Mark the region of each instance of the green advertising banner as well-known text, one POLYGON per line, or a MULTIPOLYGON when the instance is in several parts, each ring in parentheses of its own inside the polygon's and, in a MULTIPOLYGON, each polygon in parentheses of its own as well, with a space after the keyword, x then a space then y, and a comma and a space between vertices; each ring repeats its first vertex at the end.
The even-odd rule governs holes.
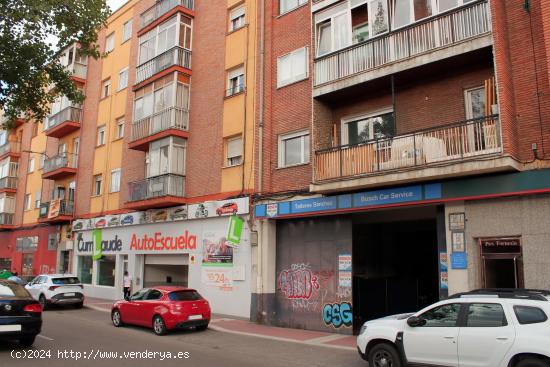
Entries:
POLYGON ((243 226, 243 220, 237 216, 234 215, 230 217, 229 221, 227 237, 228 242, 235 247, 239 245, 241 241, 242 230, 243 226))
POLYGON ((93 257, 92 255, 93 261, 101 260, 102 256, 102 231, 101 229, 97 229, 93 231, 93 244, 94 242, 93 251, 93 257))

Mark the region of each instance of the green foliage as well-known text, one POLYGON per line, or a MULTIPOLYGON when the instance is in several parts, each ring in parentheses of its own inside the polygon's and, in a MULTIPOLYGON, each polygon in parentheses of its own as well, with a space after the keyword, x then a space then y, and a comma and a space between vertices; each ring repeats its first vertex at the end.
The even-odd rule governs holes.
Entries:
POLYGON ((0 0, 0 107, 4 112, 7 127, 12 126, 17 116, 25 114, 28 119, 41 121, 49 114, 50 104, 60 95, 66 95, 73 103, 80 103, 84 98, 70 78, 70 74, 59 61, 59 56, 70 45, 78 42, 82 54, 96 59, 101 56, 97 43, 97 33, 105 24, 110 12, 105 0, 0 0))

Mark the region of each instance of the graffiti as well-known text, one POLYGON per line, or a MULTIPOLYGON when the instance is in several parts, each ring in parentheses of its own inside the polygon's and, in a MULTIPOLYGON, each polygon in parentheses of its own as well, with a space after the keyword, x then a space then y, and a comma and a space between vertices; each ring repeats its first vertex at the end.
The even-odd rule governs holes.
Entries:
POLYGON ((305 313, 310 312, 314 313, 321 312, 323 303, 327 303, 325 301, 328 297, 328 290, 319 290, 313 298, 308 300, 304 299, 292 299, 290 303, 292 308, 292 312, 298 312, 305 313))
POLYGON ((278 288, 287 299, 302 299, 309 300, 315 291, 319 290, 319 285, 318 276, 312 272, 309 265, 305 264, 292 264, 290 269, 281 271, 278 278, 278 288))
POLYGON ((337 291, 336 296, 340 299, 351 299, 352 295, 352 288, 350 287, 343 287, 339 286, 337 291))
POLYGON ((331 325, 337 328, 342 326, 349 327, 352 325, 352 315, 351 304, 348 302, 344 302, 342 303, 326 304, 323 308, 323 321, 327 326, 331 325))

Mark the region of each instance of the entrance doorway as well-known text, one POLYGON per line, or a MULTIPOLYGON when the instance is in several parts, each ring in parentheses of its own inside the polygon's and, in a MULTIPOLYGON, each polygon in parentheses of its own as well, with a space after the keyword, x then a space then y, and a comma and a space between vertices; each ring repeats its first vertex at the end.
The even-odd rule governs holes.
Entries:
POLYGON ((359 328, 365 321, 394 314, 416 311, 439 300, 439 264, 436 207, 425 207, 410 209, 394 210, 365 214, 355 217, 353 221, 353 295, 354 329, 359 328))
POLYGON ((483 262, 483 282, 485 288, 523 288, 523 277, 522 254, 521 243, 519 238, 483 238, 479 240, 481 255, 483 262))
POLYGON ((486 278, 485 276, 485 288, 518 288, 515 259, 511 258, 497 259, 486 258, 485 261, 486 278))
POLYGON ((182 255, 145 255, 144 274, 144 288, 162 285, 180 286, 187 287, 188 285, 188 254, 184 254, 182 255))

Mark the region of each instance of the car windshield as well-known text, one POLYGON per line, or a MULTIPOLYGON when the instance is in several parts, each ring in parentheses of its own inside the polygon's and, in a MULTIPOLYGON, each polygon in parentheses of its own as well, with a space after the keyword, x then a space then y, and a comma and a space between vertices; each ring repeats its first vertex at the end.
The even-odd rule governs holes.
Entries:
POLYGON ((29 294, 24 287, 20 285, 10 281, 6 281, 4 282, 0 282, 0 298, 28 298, 29 294))
POLYGON ((186 290, 184 291, 180 291, 170 292, 168 296, 170 300, 175 301, 192 301, 201 300, 202 296, 196 291, 192 290, 186 290))
POLYGON ((80 282, 78 278, 76 277, 66 277, 62 278, 54 278, 52 279, 52 283, 55 285, 62 285, 79 284, 80 282))

